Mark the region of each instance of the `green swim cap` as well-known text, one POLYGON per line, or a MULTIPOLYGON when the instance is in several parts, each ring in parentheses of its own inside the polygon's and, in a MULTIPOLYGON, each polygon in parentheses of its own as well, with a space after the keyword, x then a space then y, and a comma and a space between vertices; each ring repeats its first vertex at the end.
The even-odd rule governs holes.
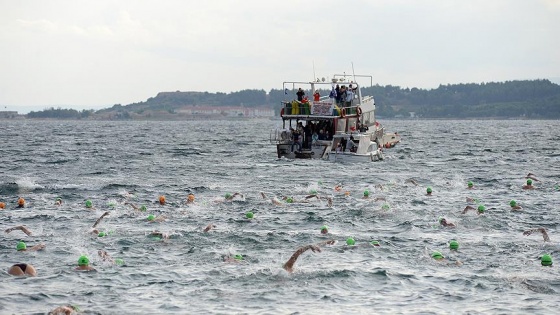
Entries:
POLYGON ((515 207, 517 204, 515 200, 511 200, 509 204, 510 204, 511 207, 515 207))
POLYGON ((389 204, 385 203, 384 205, 383 203, 382 209, 384 210, 388 210, 390 208, 389 204))
POLYGON ((478 208, 478 212, 480 213, 484 213, 485 211, 485 206, 483 205, 479 205, 478 208))
POLYGON ((237 253, 234 257, 234 259, 239 260, 243 260, 244 259, 242 255, 238 254, 237 253))
POLYGON ((147 220, 149 221, 153 221, 155 218, 156 217, 152 214, 150 214, 149 216, 148 214, 147 220))
POLYGON ((85 266, 89 265, 89 260, 87 256, 83 255, 79 257, 78 261, 78 265, 81 266, 85 266))
POLYGON ((551 266, 552 264, 552 259, 550 255, 548 254, 544 254, 541 258, 541 265, 544 266, 551 266))
POLYGON ((56 200, 57 201, 62 201, 62 198, 61 197, 57 197, 56 200))
POLYGON ((431 254, 431 257, 437 260, 442 259, 445 257, 440 253, 441 252, 435 251, 431 254))
POLYGON ((233 196, 229 193, 226 193, 225 196, 226 199, 229 199, 233 196))
POLYGON ((380 245, 379 241, 375 240, 372 240, 370 244, 374 246, 380 246, 380 245))
POLYGON ((471 181, 468 182, 468 187, 472 187, 473 186, 473 182, 471 181))
POLYGON ((103 232, 99 232, 98 237, 103 237, 107 235, 107 233, 103 232))
POLYGON ((110 202, 109 201, 108 206, 112 208, 116 206, 116 203, 114 202, 110 202))
POLYGON ((17 251, 25 250, 27 248, 25 243, 22 241, 21 241, 17 243, 17 251))
POLYGON ((432 193, 432 188, 430 187, 428 187, 426 191, 428 192, 426 193, 432 193))
POLYGON ((140 208, 140 210, 144 212, 145 211, 147 211, 147 207, 144 205, 143 204, 140 208))
POLYGON ((527 185, 532 185, 532 180, 531 179, 527 179, 527 183, 526 181, 527 185))
POLYGON ((559 190, 560 190, 560 186, 558 185, 556 185, 555 184, 554 189, 559 190))
POLYGON ((317 194, 317 190, 313 189, 310 191, 311 196, 312 195, 316 195, 317 194))
POLYGON ((287 203, 293 203, 293 198, 292 197, 288 197, 286 200, 287 203))
POLYGON ((328 226, 324 225, 320 228, 321 231, 326 230, 328 230, 328 226))
POLYGON ((248 219, 252 219, 254 216, 255 215, 251 212, 247 212, 246 214, 246 218, 248 219))
POLYGON ((439 223, 441 224, 441 223, 444 219, 444 217, 439 217, 438 220, 439 223))
POLYGON ((124 260, 119 258, 117 259, 115 259, 115 264, 119 265, 123 265, 124 264, 124 260))
POLYGON ((459 243, 455 240, 451 240, 449 244, 450 249, 453 250, 457 250, 459 247, 459 243))
POLYGON ((365 197, 369 196, 369 190, 366 189, 363 194, 365 197))
POLYGON ((88 199, 87 201, 86 199, 85 205, 87 208, 91 208, 92 206, 92 201, 88 199))
POLYGON ((353 238, 349 237, 348 239, 347 237, 346 244, 350 246, 351 246, 355 245, 355 240, 353 238))

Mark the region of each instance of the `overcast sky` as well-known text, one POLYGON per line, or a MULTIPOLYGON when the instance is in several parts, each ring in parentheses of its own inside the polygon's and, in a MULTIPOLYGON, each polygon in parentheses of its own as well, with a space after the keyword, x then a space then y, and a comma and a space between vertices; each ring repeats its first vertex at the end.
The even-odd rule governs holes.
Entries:
POLYGON ((436 88, 439 84, 481 82, 545 78, 560 80, 560 0, 353 0, 345 1, 323 0, 249 0, 237 1, 215 0, 196 1, 180 0, 102 0, 88 1, 0 0, 0 110, 16 110, 22 113, 51 107, 97 109, 143 101, 163 91, 189 91, 228 92, 250 89, 281 89, 283 81, 312 80, 314 76, 330 78, 334 73, 352 73, 352 62, 356 74, 373 75, 374 83, 397 85, 404 87, 436 88))

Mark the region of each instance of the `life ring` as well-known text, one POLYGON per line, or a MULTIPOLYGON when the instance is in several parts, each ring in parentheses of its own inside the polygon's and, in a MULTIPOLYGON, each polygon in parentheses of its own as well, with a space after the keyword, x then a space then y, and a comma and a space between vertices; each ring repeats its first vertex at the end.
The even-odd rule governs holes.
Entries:
POLYGON ((360 107, 357 107, 356 109, 357 115, 362 115, 362 111, 360 107))
POLYGON ((281 108, 280 116, 283 117, 284 115, 284 108, 285 107, 281 108))
POLYGON ((341 108, 341 114, 340 114, 343 119, 346 115, 346 112, 344 107, 342 110, 341 108))

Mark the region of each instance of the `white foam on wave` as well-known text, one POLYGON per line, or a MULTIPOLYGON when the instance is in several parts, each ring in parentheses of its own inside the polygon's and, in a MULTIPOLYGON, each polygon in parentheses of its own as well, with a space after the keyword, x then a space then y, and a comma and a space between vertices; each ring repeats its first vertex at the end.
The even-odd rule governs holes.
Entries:
POLYGON ((27 177, 22 177, 15 180, 15 182, 19 189, 27 190, 31 190, 44 188, 44 186, 42 186, 36 183, 34 179, 27 177))

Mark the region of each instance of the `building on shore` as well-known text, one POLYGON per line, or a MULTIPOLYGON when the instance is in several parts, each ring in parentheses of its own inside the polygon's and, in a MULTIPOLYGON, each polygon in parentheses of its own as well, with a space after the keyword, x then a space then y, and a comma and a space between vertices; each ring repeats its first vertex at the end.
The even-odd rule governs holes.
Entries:
POLYGON ((16 111, 0 111, 0 119, 9 119, 20 118, 18 112, 16 111))

